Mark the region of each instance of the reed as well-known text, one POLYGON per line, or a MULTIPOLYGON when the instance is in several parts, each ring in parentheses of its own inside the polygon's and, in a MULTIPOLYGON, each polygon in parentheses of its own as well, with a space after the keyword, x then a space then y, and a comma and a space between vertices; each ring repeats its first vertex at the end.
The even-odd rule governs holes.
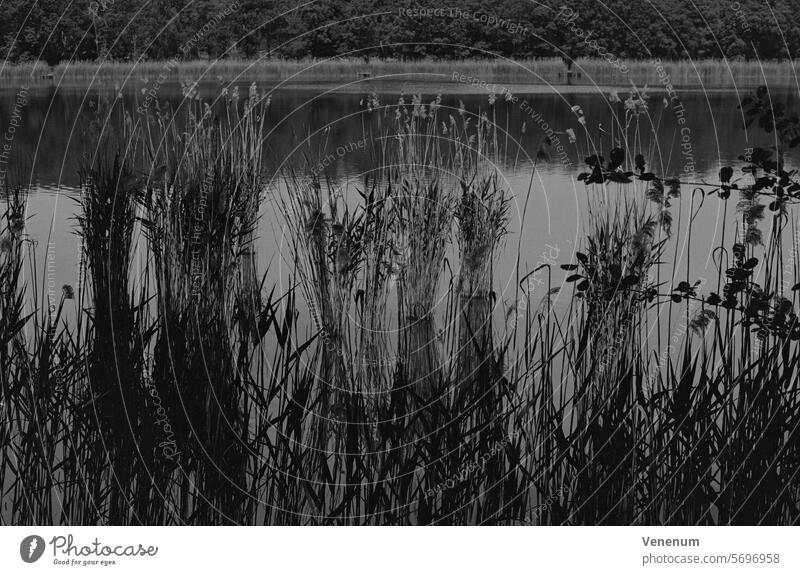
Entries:
MULTIPOLYGON (((596 86, 660 85, 662 79, 652 61, 625 61, 627 72, 601 58, 580 58, 575 60, 570 77, 561 58, 544 58, 508 60, 470 59, 439 60, 429 59, 411 61, 374 59, 367 65, 362 58, 338 58, 293 60, 277 59, 240 60, 235 58, 173 62, 144 61, 134 62, 67 62, 51 68, 40 62, 12 65, 6 65, 0 78, 10 81, 46 84, 55 80, 64 85, 93 83, 99 86, 125 82, 150 80, 164 74, 170 82, 194 81, 199 78, 246 82, 293 83, 328 81, 341 81, 343 77, 366 83, 399 77, 405 82, 412 79, 454 83, 454 73, 477 76, 486 81, 532 85, 566 84, 596 86), (52 71, 53 80, 46 77, 52 71)), ((699 59, 690 61, 679 60, 661 62, 673 86, 712 88, 751 88, 764 84, 774 87, 791 87, 798 61, 759 61, 699 59)))
MULTIPOLYGON (((650 112, 638 91, 620 104, 612 146, 589 139, 574 151, 586 157, 587 218, 582 243, 573 260, 520 273, 514 323, 504 331, 496 324, 495 265, 509 224, 508 193, 494 169, 501 139, 487 116, 456 109, 442 127, 440 101, 385 106, 372 96, 364 113, 364 136, 374 143, 376 165, 352 195, 305 162, 287 169, 278 202, 285 220, 294 277, 286 294, 265 286, 251 248, 264 187, 262 179, 264 101, 255 89, 244 102, 234 93, 210 104, 193 98, 174 111, 157 107, 138 122, 123 114, 123 137, 105 142, 83 170, 80 228, 88 275, 77 291, 65 285, 56 305, 24 280, 25 266, 37 266, 24 225, 24 193, 7 191, 0 233, 0 477, 5 502, 0 519, 5 524, 646 524, 792 524, 798 522, 798 424, 800 420, 800 325, 795 308, 800 284, 800 236, 793 211, 800 188, 776 151, 754 150, 741 177, 721 169, 719 181, 687 194, 685 183, 648 171, 649 159, 637 153, 638 131, 650 112), (717 254, 716 286, 679 274, 672 224, 691 235, 694 214, 710 201, 736 202, 737 227, 724 233, 717 254), (546 293, 528 290, 533 274, 546 274, 546 293), (397 310, 397 337, 388 335, 397 310)), ((748 114, 774 130, 783 150, 796 144, 796 121, 772 103, 765 88, 743 102, 748 114)))
MULTIPOLYGON (((792 334, 796 324, 794 308, 774 282, 779 255, 787 248, 783 231, 791 226, 782 200, 773 201, 770 240, 760 245, 761 200, 773 198, 774 188, 756 197, 752 186, 779 166, 764 154, 744 171, 749 174, 732 185, 727 167, 720 172, 720 183, 703 191, 726 202, 733 188, 740 190, 741 221, 731 251, 721 245, 717 291, 700 294, 700 281, 677 280, 667 261, 667 281, 659 280, 671 219, 663 214, 668 198, 680 198, 681 183, 647 173, 643 157, 626 169, 625 156, 612 149, 609 164, 596 153, 587 159, 590 198, 607 199, 610 187, 644 187, 647 193, 618 190, 602 210, 595 211, 583 251, 577 253, 577 263, 563 265, 576 289, 565 316, 555 317, 549 309, 537 310, 533 353, 525 364, 542 372, 542 395, 531 397, 547 415, 538 427, 555 437, 544 436, 533 473, 543 478, 539 492, 552 492, 566 481, 569 492, 540 519, 548 523, 609 524, 729 524, 782 523, 795 515, 790 488, 797 469, 782 459, 797 424, 795 405, 796 390, 786 377, 794 371, 796 349, 792 334), (670 318, 683 306, 684 328, 679 336, 671 322, 661 326, 659 310, 670 318), (752 353, 752 332, 765 341, 777 336, 769 352, 752 353), (661 354, 662 329, 666 327, 666 337, 681 344, 670 355, 661 354), (750 442, 763 442, 763 458, 731 438, 742 436, 750 442), (767 503, 762 482, 781 493, 782 500, 767 503), (766 257, 760 281, 755 280, 759 252, 766 257), (740 490, 735 477, 757 477, 740 490), (787 396, 771 384, 781 381, 787 396), (619 335, 610 341, 605 328, 619 335)), ((787 266, 782 283, 796 283, 796 266, 787 266)), ((695 212, 695 192, 690 203, 691 214, 695 212)))
POLYGON ((151 166, 142 203, 144 229, 153 260, 158 323, 153 350, 153 384, 157 394, 169 407, 165 410, 175 431, 177 450, 183 451, 183 470, 196 477, 194 500, 181 500, 181 513, 196 513, 208 523, 230 522, 243 514, 248 494, 246 446, 249 441, 250 398, 255 383, 252 369, 252 347, 258 340, 257 322, 262 311, 252 241, 262 193, 261 166, 265 99, 252 88, 246 100, 240 103, 237 92, 211 105, 191 99, 177 114, 185 114, 184 131, 180 133, 174 114, 160 111, 142 128, 143 148, 151 166))

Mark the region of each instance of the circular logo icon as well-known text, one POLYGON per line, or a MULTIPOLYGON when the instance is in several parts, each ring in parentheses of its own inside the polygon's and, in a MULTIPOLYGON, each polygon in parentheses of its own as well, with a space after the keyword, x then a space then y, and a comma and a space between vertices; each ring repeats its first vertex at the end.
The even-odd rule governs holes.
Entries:
POLYGON ((30 535, 23 539, 20 545, 20 555, 23 561, 27 563, 33 563, 40 559, 45 550, 45 542, 43 538, 37 535, 30 535))

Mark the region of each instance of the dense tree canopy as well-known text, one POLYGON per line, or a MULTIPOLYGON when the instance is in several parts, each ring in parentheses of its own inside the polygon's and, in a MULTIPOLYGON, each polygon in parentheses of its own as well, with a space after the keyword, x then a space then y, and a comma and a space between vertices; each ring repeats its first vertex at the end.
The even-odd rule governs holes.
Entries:
POLYGON ((340 55, 410 59, 422 57, 457 58, 484 57, 595 56, 598 46, 620 58, 698 58, 715 57, 776 59, 797 56, 800 51, 800 17, 794 0, 742 0, 732 3, 707 0, 500 0, 490 4, 482 0, 460 0, 453 6, 407 0, 240 0, 231 2, 219 0, 5 0, 0 25, 0 47, 6 60, 14 62, 42 59, 52 64, 67 60, 120 60, 213 57, 328 57, 340 55), (213 23, 183 55, 180 48, 209 22, 213 23), (408 14, 412 8, 442 10, 440 14, 408 14), (589 35, 596 44, 583 42, 576 30, 589 35), (569 7, 571 19, 566 26, 563 7, 569 7))

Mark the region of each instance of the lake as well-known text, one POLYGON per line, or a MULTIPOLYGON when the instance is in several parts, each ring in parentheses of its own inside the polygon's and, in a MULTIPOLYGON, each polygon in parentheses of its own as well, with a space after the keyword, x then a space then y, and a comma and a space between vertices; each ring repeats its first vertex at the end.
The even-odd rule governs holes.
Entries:
MULTIPOLYGON (((408 103, 411 92, 421 92, 426 103, 442 92, 442 120, 464 108, 470 115, 485 112, 496 121, 504 138, 505 154, 497 166, 513 199, 511 224, 504 257, 496 264, 496 290, 504 300, 513 300, 517 250, 520 245, 520 270, 523 274, 550 260, 568 264, 581 240, 587 195, 592 192, 576 177, 586 169, 583 159, 593 149, 602 155, 620 143, 622 128, 614 117, 624 116, 625 103, 615 99, 608 88, 574 87, 568 89, 494 85, 488 90, 455 83, 407 84, 384 82, 339 89, 337 85, 258 87, 272 92, 267 124, 267 189, 256 247, 262 270, 269 264, 270 280, 287 287, 288 256, 282 236, 283 221, 272 199, 283 187, 282 173, 290 166, 300 165, 304 153, 314 149, 310 162, 351 194, 371 167, 370 141, 363 136, 374 115, 366 108, 367 94, 375 90, 381 105, 393 105, 403 93, 408 103), (542 141, 548 132, 557 139, 549 147, 542 141), (493 105, 489 102, 490 90, 499 93, 493 105), (577 141, 571 144, 567 129, 574 131, 577 141), (513 95, 506 100, 505 89, 513 95)), ((81 159, 96 152, 90 129, 99 102, 120 99, 131 112, 144 101, 143 85, 86 90, 42 85, 29 88, 21 99, 20 88, 5 86, 0 93, 0 129, 12 147, 8 157, 9 181, 29 184, 26 231, 35 244, 37 285, 76 285, 80 259, 80 241, 75 231, 81 159)), ((681 91, 669 102, 663 92, 650 91, 646 110, 624 131, 654 172, 692 182, 717 182, 720 166, 734 165, 747 148, 771 145, 768 137, 756 129, 745 131, 737 104, 744 93, 681 91)), ((722 201, 711 195, 697 213, 693 226, 690 277, 715 277, 711 248, 719 244, 725 218, 722 201)), ((682 197, 672 203, 675 225, 669 250, 678 249, 678 273, 685 271, 691 188, 684 185, 682 197)), ((159 85, 156 98, 177 108, 183 97, 178 84, 159 85)), ((219 85, 211 82, 197 88, 208 101, 220 95, 219 85)), ((732 204, 727 211, 727 245, 737 220, 732 204)), ((773 95, 796 109, 798 94, 786 92, 773 95)), ((621 193, 616 184, 608 185, 608 194, 621 193)), ((797 154, 786 158, 790 166, 797 165, 797 154)), ((618 89, 619 99, 626 100, 627 90, 618 89)), ((563 279, 556 271, 555 282, 563 279)))
MULTIPOLYGON (((246 129, 211 130, 198 148, 188 147, 201 173, 189 181, 190 202, 165 193, 170 235, 155 245, 179 256, 159 261, 158 284, 141 282, 142 259, 155 255, 135 239, 129 288, 146 296, 130 315, 114 267, 96 266, 97 293, 68 302, 64 329, 48 331, 45 312, 24 323, 33 306, 58 302, 63 284, 80 288, 83 250, 77 233, 82 169, 115 149, 97 142, 99 112, 113 104, 136 120, 138 106, 178 110, 186 104, 179 84, 147 85, 138 80, 129 87, 5 87, 0 94, 0 175, 26 189, 27 309, 17 309, 13 286, 2 300, 12 330, 25 325, 5 356, 13 391, 2 398, 9 423, 0 461, 19 462, 0 477, 4 497, 0 523, 138 523, 140 510, 148 523, 438 523, 495 522, 495 509, 505 509, 499 523, 549 524, 796 523, 797 501, 786 489, 796 478, 798 407, 796 300, 797 252, 784 242, 800 239, 794 205, 785 220, 771 215, 762 196, 742 206, 759 224, 766 245, 736 251, 735 265, 724 251, 742 238, 738 191, 725 200, 713 192, 725 166, 734 166, 733 180, 749 181, 739 157, 772 144, 768 133, 744 130, 738 93, 686 91, 630 96, 626 90, 526 86, 378 83, 257 87, 271 96, 265 119, 264 186, 254 244, 260 271, 267 274, 261 302, 252 297, 248 260, 231 237, 250 214, 244 202, 231 201, 229 179, 206 184, 218 134, 245 142, 225 147, 237 176, 247 172, 237 154, 253 148, 246 129), (397 138, 413 152, 388 155, 415 181, 393 178, 389 207, 363 216, 364 228, 341 216, 326 226, 304 177, 313 172, 337 187, 336 208, 357 203, 365 176, 375 169, 383 136, 393 137, 395 105, 417 91, 426 104, 439 97, 436 138, 485 119, 497 126, 494 165, 509 202, 507 234, 492 266, 485 258, 497 219, 479 214, 477 203, 495 197, 476 184, 465 193, 445 174, 435 194, 428 185, 432 167, 414 171, 415 138, 397 138), (658 181, 585 185, 593 154, 682 182, 679 195, 669 197, 673 233, 640 222, 640 205, 657 214, 658 181), (665 241, 655 277, 643 278, 654 243, 665 241), (700 282, 695 300, 671 293, 685 280, 700 282), (310 261, 295 267, 291 248, 305 239, 310 261), (285 219, 286 197, 294 193, 305 203, 285 219), (661 296, 644 305, 636 291, 655 286, 661 296), (309 296, 314 311, 293 298, 294 288, 309 296), (192 221, 191 244, 174 241, 192 221), (776 221, 788 224, 779 240, 769 232, 776 221), (791 282, 772 295, 778 273, 791 282), (721 303, 718 265, 729 297, 721 303), (453 244, 466 237, 463 259, 453 244), (440 207, 441 189, 453 200, 440 207), (495 300, 483 281, 491 276, 495 300)), ((121 230, 95 218, 93 265, 121 253, 104 251, 121 230)), ((113 186, 97 186, 93 213, 115 215, 113 186)), ((221 94, 218 83, 195 87, 206 103, 221 94)), ((116 113, 102 130, 120 133, 129 125, 116 113)), ((792 110, 799 106, 797 94, 772 92, 792 110)), ((768 194, 791 194, 797 185, 768 184, 768 194)), ((17 250, 3 238, 0 264, 17 250)), ((175 145, 165 161, 177 164, 182 144, 175 145)), ((785 158, 790 170, 800 161, 794 152, 785 158)), ((250 86, 238 85, 241 104, 250 86)))

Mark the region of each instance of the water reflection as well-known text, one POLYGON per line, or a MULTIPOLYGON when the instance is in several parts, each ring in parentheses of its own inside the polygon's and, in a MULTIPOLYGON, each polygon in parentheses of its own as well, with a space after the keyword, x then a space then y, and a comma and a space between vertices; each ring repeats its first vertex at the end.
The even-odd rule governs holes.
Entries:
MULTIPOLYGON (((442 95, 442 121, 463 109, 472 114, 487 113, 500 127, 505 152, 498 166, 514 198, 506 255, 496 271, 498 293, 513 296, 518 244, 522 274, 538 266, 542 251, 555 252, 567 262, 581 240, 580 228, 588 193, 595 193, 576 180, 588 151, 606 152, 626 139, 646 156, 653 172, 668 175, 681 174, 683 180, 714 181, 721 165, 732 164, 747 148, 772 145, 767 136, 758 131, 744 131, 736 93, 680 92, 680 115, 662 93, 650 93, 647 113, 625 131, 615 120, 626 106, 605 93, 548 94, 525 92, 523 87, 516 87, 511 102, 501 96, 490 106, 489 93, 442 95), (542 157, 542 140, 548 134, 557 141, 549 150, 549 161, 542 157), (571 144, 568 129, 576 133, 577 141, 571 144)), ((131 112, 142 98, 136 86, 128 86, 119 96, 45 87, 30 87, 21 123, 13 142, 13 178, 33 185, 28 202, 27 232, 37 244, 37 262, 51 261, 56 285, 75 283, 80 249, 75 230, 76 201, 81 159, 96 153, 93 121, 104 101, 117 96, 131 112)), ((351 193, 373 166, 380 127, 376 122, 377 111, 367 111, 365 94, 296 89, 274 91, 266 122, 270 189, 262 207, 258 251, 261 264, 281 262, 283 223, 270 197, 281 189, 280 170, 310 162, 351 193)), ((694 223, 692 275, 711 274, 710 246, 718 245, 723 222, 735 226, 734 209, 723 214, 722 203, 709 197, 694 223)), ((691 190, 685 188, 683 197, 672 206, 676 221, 673 240, 678 249, 679 273, 684 269, 691 190)), ((11 118, 17 89, 0 90, 0 126, 7 126, 11 118)), ((163 85, 157 96, 176 108, 182 101, 180 86, 163 85)), ((377 95, 380 105, 395 105, 401 95, 399 86, 377 95)), ((199 86, 199 95, 211 100, 220 94, 220 86, 210 83, 199 86)), ((273 280, 286 284, 286 266, 272 265, 273 280)), ((797 94, 780 94, 790 109, 797 104, 797 94)), ((433 86, 422 98, 426 102, 436 97, 433 86)), ((617 193, 616 186, 609 186, 609 194, 617 193)))

